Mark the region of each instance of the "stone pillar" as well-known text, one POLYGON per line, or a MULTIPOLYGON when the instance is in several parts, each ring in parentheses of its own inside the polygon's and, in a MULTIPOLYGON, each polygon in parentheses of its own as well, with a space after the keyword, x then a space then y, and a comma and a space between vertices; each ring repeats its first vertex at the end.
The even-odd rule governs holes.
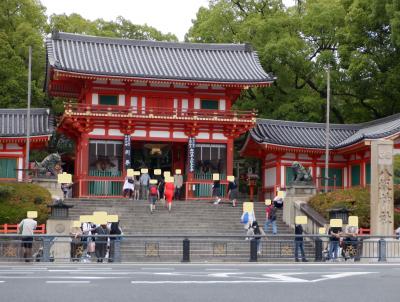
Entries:
POLYGON ((67 237, 56 237, 59 236, 66 235, 70 235, 72 224, 72 220, 62 219, 49 219, 46 224, 47 234, 50 235, 54 235, 55 239, 53 240, 52 245, 50 252, 50 256, 54 257, 54 262, 70 262, 71 252, 71 238, 67 237))
POLYGON ((371 141, 371 198, 370 202, 371 210, 371 235, 376 235, 389 236, 393 235, 394 225, 393 221, 394 209, 393 184, 393 141, 386 140, 371 141))

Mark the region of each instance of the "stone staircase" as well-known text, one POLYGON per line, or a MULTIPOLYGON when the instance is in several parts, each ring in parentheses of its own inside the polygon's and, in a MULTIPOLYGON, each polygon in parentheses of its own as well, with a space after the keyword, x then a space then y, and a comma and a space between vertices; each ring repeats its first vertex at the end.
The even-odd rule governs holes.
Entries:
MULTIPOLYGON (((243 236, 247 233, 240 222, 240 218, 242 214, 242 204, 235 208, 226 203, 214 205, 209 201, 200 200, 192 201, 174 201, 171 213, 159 202, 154 213, 150 213, 148 202, 143 200, 135 201, 124 199, 67 199, 66 203, 74 206, 70 211, 70 217, 77 221, 80 215, 90 215, 94 211, 105 211, 109 214, 119 215, 120 222, 124 235, 139 236, 132 238, 125 238, 121 243, 121 255, 123 261, 180 261, 182 257, 182 242, 185 237, 190 238, 191 261, 233 261, 237 260, 248 261, 250 246, 243 236), (209 235, 222 236, 218 238, 208 237, 209 235), (227 235, 235 237, 224 238, 227 235), (171 236, 182 236, 177 238, 171 236)), ((278 234, 293 234, 293 230, 282 222, 282 211, 278 209, 277 216, 278 236, 262 241, 262 254, 258 259, 263 260, 283 260, 280 258, 293 259, 293 238, 282 237, 278 234)), ((260 225, 264 225, 265 217, 265 205, 261 203, 254 203, 255 215, 260 225)), ((311 243, 306 243, 306 254, 311 259, 314 253, 311 243)))

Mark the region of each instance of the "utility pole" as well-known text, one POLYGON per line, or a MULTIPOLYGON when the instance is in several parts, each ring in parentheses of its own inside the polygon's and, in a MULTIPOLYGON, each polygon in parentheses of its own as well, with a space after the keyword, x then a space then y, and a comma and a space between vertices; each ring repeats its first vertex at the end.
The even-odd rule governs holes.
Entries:
MULTIPOLYGON (((32 54, 32 48, 33 47, 29 46, 29 53, 28 74, 28 85, 27 106, 27 113, 26 124, 27 122, 26 131, 26 148, 25 169, 29 169, 29 161, 30 145, 31 117, 30 109, 31 101, 31 74, 32 54)), ((29 174, 28 170, 26 170, 26 177, 28 178, 29 174)))
POLYGON ((324 190, 326 194, 328 192, 329 176, 329 151, 330 131, 330 80, 330 67, 328 64, 327 71, 327 94, 326 115, 326 136, 325 141, 326 145, 325 154, 325 170, 324 181, 325 179, 324 185, 325 183, 324 190))

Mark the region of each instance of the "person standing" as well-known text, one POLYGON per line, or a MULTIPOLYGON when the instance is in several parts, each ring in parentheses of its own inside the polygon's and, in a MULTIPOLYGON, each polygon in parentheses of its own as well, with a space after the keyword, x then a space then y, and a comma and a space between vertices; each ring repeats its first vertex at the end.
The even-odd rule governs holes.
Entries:
POLYGON ((234 177, 232 181, 229 181, 227 194, 228 194, 230 200, 232 205, 232 207, 234 207, 236 206, 236 202, 238 197, 238 186, 234 177))
POLYGON ((158 197, 158 193, 157 180, 150 180, 149 193, 149 198, 150 210, 151 214, 153 213, 155 209, 155 205, 158 197))
POLYGON ((140 190, 141 186, 140 185, 140 181, 138 176, 135 176, 134 179, 134 190, 133 199, 135 200, 139 200, 140 194, 140 190))
POLYGON ((141 194, 141 198, 144 200, 148 200, 148 192, 150 177, 148 173, 146 172, 147 173, 142 173, 140 177, 140 182, 141 194))
POLYGON ((339 227, 330 227, 328 231, 328 235, 330 235, 329 240, 330 241, 329 248, 329 259, 332 261, 337 261, 339 250, 340 237, 342 229, 339 227))
POLYGON ((172 201, 174 193, 174 180, 172 179, 168 179, 170 180, 166 180, 165 189, 165 197, 167 202, 168 210, 170 213, 172 206, 172 201))
POLYGON ((179 200, 181 195, 181 189, 183 185, 183 178, 181 174, 175 174, 174 177, 175 196, 174 198, 175 200, 179 200))
MULTIPOLYGON (((114 262, 115 258, 115 241, 121 239, 118 237, 110 237, 110 245, 108 262, 114 262)), ((121 235, 122 233, 122 231, 119 225, 119 222, 112 222, 110 226, 109 234, 112 235, 121 235)))
POLYGON ((259 227, 258 222, 254 220, 249 228, 248 233, 247 231, 247 236, 252 237, 250 236, 254 236, 254 238, 252 239, 256 240, 257 244, 257 254, 260 255, 261 255, 261 235, 265 236, 266 235, 263 229, 259 227))
POLYGON ((132 177, 126 177, 123 187, 123 194, 124 198, 129 197, 127 198, 132 198, 133 193, 134 189, 134 181, 132 177))
POLYGON ((303 262, 307 262, 305 255, 304 249, 303 232, 303 228, 301 224, 297 224, 296 226, 295 224, 295 233, 296 237, 295 238, 295 261, 298 262, 299 262, 299 251, 300 249, 301 257, 303 262))
POLYGON ((35 230, 37 226, 37 221, 32 218, 28 217, 24 219, 18 224, 17 230, 19 234, 23 235, 22 239, 23 257, 25 260, 25 262, 30 262, 32 259, 32 250, 33 238, 34 230, 35 230))
MULTIPOLYGON (((107 244, 108 238, 106 237, 95 237, 95 253, 97 260, 97 262, 103 262, 106 255, 107 249, 107 244)), ((108 233, 107 226, 106 224, 102 224, 96 228, 94 232, 95 235, 107 235, 108 233)))
POLYGON ((216 198, 215 199, 214 204, 219 204, 221 200, 220 195, 220 180, 215 180, 212 187, 212 197, 216 198))
POLYGON ((266 218, 265 222, 264 229, 267 234, 269 226, 270 225, 272 225, 272 234, 275 235, 277 234, 277 228, 276 221, 277 217, 276 214, 277 210, 273 203, 271 203, 266 209, 266 218))
POLYGON ((165 192, 165 180, 164 176, 161 176, 158 186, 158 198, 159 200, 163 200, 165 198, 164 194, 165 192))

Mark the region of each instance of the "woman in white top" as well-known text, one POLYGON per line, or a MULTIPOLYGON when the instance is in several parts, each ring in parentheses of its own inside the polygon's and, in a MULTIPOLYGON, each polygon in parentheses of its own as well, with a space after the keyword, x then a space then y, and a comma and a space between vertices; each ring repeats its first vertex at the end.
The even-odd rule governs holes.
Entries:
POLYGON ((134 189, 134 181, 132 177, 127 177, 125 180, 123 187, 123 196, 126 197, 132 198, 132 196, 134 189))

